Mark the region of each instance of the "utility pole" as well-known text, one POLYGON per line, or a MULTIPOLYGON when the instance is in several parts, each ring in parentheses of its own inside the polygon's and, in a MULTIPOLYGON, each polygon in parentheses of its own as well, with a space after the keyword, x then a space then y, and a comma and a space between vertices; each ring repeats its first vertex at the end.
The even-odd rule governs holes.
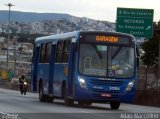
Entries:
MULTIPOLYGON (((160 38, 159 36, 158 39, 159 37, 158 42, 159 46, 158 47, 159 51, 158 52, 158 59, 157 57, 158 61, 158 62, 155 63, 158 64, 157 78, 156 86, 158 90, 159 86, 159 83, 158 82, 160 79, 160 38)), ((160 34, 160 29, 159 28, 154 30, 157 31, 160 37, 160 34)))
MULTIPOLYGON (((159 88, 159 82, 158 81, 160 80, 160 38, 158 39, 159 40, 159 55, 158 55, 158 79, 157 79, 157 88, 159 88)), ((160 32, 160 29, 158 29, 158 32, 160 32)), ((159 34, 159 33, 158 34, 159 34)))
POLYGON ((9 7, 9 11, 8 22, 8 32, 7 45, 7 60, 6 67, 8 73, 8 67, 9 55, 9 51, 8 46, 9 48, 10 35, 10 9, 12 6, 16 6, 11 3, 7 3, 9 4, 4 4, 9 7))
POLYGON ((14 42, 14 77, 16 77, 16 58, 17 54, 16 56, 16 50, 17 38, 17 21, 16 24, 16 34, 14 42))
MULTIPOLYGON (((159 48, 158 55, 157 60, 159 60, 155 63, 158 64, 157 78, 156 85, 157 90, 160 86, 159 84, 160 78, 160 35, 159 35, 158 40, 158 50, 159 48)), ((157 29, 155 30, 159 32, 157 33, 160 34, 160 29, 157 29)))

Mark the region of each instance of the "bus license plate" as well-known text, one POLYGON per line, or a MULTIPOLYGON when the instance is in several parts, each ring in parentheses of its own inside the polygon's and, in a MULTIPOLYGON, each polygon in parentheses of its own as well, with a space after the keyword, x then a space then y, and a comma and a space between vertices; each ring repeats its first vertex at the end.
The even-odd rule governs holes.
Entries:
POLYGON ((101 95, 102 97, 106 97, 111 98, 111 94, 107 93, 102 93, 101 95))

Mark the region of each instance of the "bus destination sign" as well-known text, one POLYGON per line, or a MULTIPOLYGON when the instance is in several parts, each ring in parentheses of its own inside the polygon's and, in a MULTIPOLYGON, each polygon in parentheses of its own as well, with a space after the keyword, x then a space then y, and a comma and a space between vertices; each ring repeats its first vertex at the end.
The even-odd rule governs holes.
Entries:
POLYGON ((80 39, 81 43, 86 43, 86 42, 91 43, 95 42, 98 43, 102 43, 117 44, 126 44, 124 45, 129 44, 130 44, 131 39, 128 37, 122 36, 112 35, 108 34, 110 35, 96 34, 98 35, 94 34, 96 35, 87 35, 83 36, 81 40, 80 39))
POLYGON ((101 42, 105 42, 114 43, 118 42, 118 37, 116 36, 101 36, 97 35, 96 37, 96 41, 101 42))

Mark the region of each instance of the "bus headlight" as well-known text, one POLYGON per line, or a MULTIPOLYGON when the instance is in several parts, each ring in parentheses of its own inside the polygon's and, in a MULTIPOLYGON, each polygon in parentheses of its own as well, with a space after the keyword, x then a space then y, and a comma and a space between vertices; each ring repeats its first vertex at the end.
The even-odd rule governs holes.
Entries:
POLYGON ((78 77, 78 80, 81 88, 87 89, 87 87, 86 83, 84 79, 80 77, 78 77))
POLYGON ((129 82, 126 88, 126 91, 131 91, 134 85, 135 81, 133 80, 129 82))
POLYGON ((27 82, 24 82, 24 85, 27 85, 27 82))

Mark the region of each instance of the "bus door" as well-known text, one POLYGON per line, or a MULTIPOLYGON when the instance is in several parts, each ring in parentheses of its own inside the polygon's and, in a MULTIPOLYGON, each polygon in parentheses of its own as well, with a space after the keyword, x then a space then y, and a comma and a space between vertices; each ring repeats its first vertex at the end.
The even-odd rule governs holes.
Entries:
POLYGON ((53 77, 54 73, 53 75, 54 71, 54 66, 55 58, 55 54, 56 46, 54 42, 52 45, 52 46, 50 58, 50 62, 49 65, 50 63, 49 68, 49 76, 48 85, 49 83, 48 88, 48 93, 52 95, 55 95, 53 93, 53 89, 54 75, 53 77))
POLYGON ((68 95, 69 97, 73 97, 74 82, 74 71, 75 73, 74 69, 75 70, 74 66, 75 68, 75 53, 76 51, 75 50, 76 38, 72 38, 70 49, 69 61, 68 70, 69 68, 68 73, 68 95))
POLYGON ((38 66, 39 70, 39 77, 41 78, 38 78, 43 80, 43 91, 44 91, 43 93, 47 94, 52 93, 51 90, 52 90, 51 87, 52 89, 51 84, 51 80, 52 80, 50 71, 52 67, 51 68, 50 63, 51 59, 50 61, 52 55, 51 54, 52 46, 52 42, 47 42, 49 43, 43 43, 41 46, 40 62, 40 65, 38 66))
POLYGON ((31 79, 32 87, 32 91, 37 91, 37 74, 38 66, 39 58, 40 50, 40 46, 35 46, 34 48, 33 57, 32 64, 33 62, 32 66, 32 70, 31 68, 32 72, 32 79, 31 77, 32 81, 31 79))

